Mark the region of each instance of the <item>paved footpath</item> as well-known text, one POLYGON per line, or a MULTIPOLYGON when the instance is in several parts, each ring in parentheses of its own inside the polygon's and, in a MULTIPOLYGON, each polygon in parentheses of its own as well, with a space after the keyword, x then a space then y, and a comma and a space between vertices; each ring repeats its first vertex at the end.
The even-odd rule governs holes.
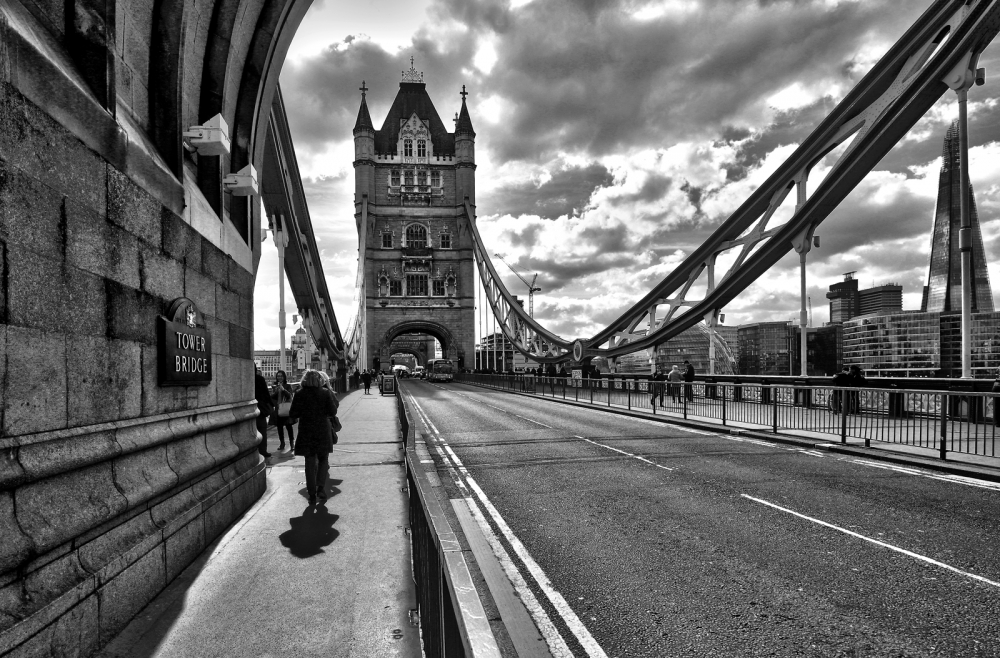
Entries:
POLYGON ((371 396, 355 390, 342 398, 339 415, 344 427, 331 458, 330 500, 324 505, 309 507, 305 493, 303 459, 288 452, 278 453, 276 431, 270 427, 267 490, 259 501, 140 614, 100 655, 113 658, 244 656, 267 657, 276 656, 373 657, 420 656, 418 628, 409 621, 416 602, 410 564, 405 473, 394 397, 378 395, 377 388, 371 396))

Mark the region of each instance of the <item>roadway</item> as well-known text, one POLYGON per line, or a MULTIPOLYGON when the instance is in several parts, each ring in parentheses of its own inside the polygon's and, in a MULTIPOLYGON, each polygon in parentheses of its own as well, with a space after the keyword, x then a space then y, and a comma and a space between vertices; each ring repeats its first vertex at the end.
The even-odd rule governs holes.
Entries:
POLYGON ((402 388, 427 428, 428 444, 450 499, 471 499, 474 514, 554 655, 600 656, 1000 656, 1000 485, 748 438, 722 435, 458 384, 410 381, 402 388))

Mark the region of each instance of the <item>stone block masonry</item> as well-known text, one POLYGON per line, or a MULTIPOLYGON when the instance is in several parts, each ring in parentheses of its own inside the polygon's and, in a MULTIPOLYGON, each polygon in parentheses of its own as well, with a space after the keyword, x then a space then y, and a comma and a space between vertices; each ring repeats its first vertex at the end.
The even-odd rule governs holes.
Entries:
POLYGON ((254 276, 135 180, 88 147, 0 77, 0 602, 0 656, 90 655, 115 635, 138 611, 262 494, 264 473, 257 446, 252 395, 252 297, 254 276), (213 336, 214 379, 208 387, 158 387, 155 322, 176 297, 194 299, 213 336))

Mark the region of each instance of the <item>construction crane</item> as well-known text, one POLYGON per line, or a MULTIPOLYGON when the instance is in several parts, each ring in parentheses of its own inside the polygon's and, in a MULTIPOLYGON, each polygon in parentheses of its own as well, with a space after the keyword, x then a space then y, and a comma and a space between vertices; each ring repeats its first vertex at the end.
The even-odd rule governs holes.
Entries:
POLYGON ((541 288, 535 286, 538 274, 535 273, 530 283, 509 263, 505 259, 501 254, 495 252, 494 256, 499 259, 528 287, 529 313, 529 317, 533 317, 533 296, 535 292, 540 292, 541 288))

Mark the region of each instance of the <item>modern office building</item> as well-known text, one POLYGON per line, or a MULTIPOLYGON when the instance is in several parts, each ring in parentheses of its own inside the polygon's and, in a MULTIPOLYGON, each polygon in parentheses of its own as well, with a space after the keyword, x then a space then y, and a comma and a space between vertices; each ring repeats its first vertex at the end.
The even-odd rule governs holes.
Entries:
MULTIPOLYGON (((939 177, 939 186, 931 244, 931 253, 926 290, 921 310, 942 313, 961 312, 962 294, 961 257, 959 234, 961 226, 960 209, 960 160, 957 120, 951 124, 944 141, 943 161, 939 177)), ((994 308, 992 293, 986 264, 981 231, 972 187, 970 182, 968 189, 971 229, 972 251, 972 313, 993 312, 994 308)))
POLYGON ((859 303, 858 315, 865 315, 877 313, 882 314, 898 313, 902 311, 902 286, 895 284, 886 284, 859 291, 858 295, 859 303))
POLYGON ((886 284, 859 291, 859 282, 854 276, 855 272, 844 273, 844 281, 832 284, 826 296, 830 301, 829 305, 830 313, 830 323, 842 323, 855 317, 875 313, 894 313, 902 311, 902 287, 897 284, 886 284))
POLYGON ((844 281, 832 284, 826 296, 829 300, 830 323, 842 323, 857 315, 860 303, 859 296, 859 282, 854 277, 855 271, 844 273, 844 281))
MULTIPOLYGON (((710 342, 713 338, 709 328, 703 323, 699 323, 658 346, 656 353, 656 365, 667 373, 674 364, 682 366, 684 360, 689 360, 699 375, 709 374, 712 370, 710 360, 710 342)), ((714 338, 716 346, 714 374, 728 375, 735 374, 737 365, 736 360, 725 336, 732 333, 727 329, 724 333, 716 329, 714 338)), ((647 365, 646 372, 650 371, 647 365)))
POLYGON ((755 375, 788 375, 791 371, 791 366, 789 353, 791 348, 789 326, 791 322, 785 321, 746 324, 738 327, 739 360, 738 365, 738 374, 755 375))

